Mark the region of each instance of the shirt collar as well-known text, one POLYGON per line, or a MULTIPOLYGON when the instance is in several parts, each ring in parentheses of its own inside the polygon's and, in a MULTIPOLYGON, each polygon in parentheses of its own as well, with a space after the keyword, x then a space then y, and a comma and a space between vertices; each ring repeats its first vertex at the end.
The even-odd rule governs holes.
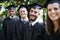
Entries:
POLYGON ((13 16, 8 16, 11 18, 15 18, 16 16, 11 17, 13 16))
POLYGON ((21 21, 28 21, 28 20, 27 16, 24 20, 21 18, 21 21))
POLYGON ((38 21, 38 19, 37 19, 33 22, 29 24, 32 24, 33 27, 38 21))

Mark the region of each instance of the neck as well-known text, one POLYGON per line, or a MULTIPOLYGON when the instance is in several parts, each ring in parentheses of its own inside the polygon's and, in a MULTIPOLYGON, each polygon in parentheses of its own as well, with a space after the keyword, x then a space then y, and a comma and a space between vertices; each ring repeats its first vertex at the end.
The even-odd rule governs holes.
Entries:
POLYGON ((59 26, 58 25, 58 21, 56 21, 52 22, 54 23, 54 31, 56 32, 58 30, 59 26))
POLYGON ((21 17, 21 19, 25 20, 27 17, 21 17))

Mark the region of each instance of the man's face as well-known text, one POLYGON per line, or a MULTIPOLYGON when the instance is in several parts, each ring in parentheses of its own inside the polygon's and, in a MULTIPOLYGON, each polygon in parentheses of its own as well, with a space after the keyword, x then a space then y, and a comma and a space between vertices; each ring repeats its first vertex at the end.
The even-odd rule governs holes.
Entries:
POLYGON ((39 9, 37 9, 31 8, 29 13, 29 17, 30 21, 35 21, 39 15, 40 14, 39 9))
POLYGON ((8 12, 10 16, 14 16, 15 14, 15 10, 8 10, 8 12))
POLYGON ((27 16, 28 12, 26 8, 20 8, 19 13, 21 17, 22 18, 27 16))

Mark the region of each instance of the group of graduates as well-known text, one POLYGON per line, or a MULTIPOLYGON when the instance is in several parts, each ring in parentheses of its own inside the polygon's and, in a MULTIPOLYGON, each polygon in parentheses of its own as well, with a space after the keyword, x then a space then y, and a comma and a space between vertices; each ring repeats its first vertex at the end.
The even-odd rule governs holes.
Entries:
POLYGON ((45 25, 42 25, 45 23, 39 23, 38 18, 40 14, 40 10, 43 8, 42 5, 35 3, 31 4, 28 6, 24 5, 20 5, 20 6, 17 11, 18 11, 19 15, 20 16, 16 16, 15 13, 15 6, 11 5, 7 7, 8 9, 8 17, 4 19, 3 24, 2 22, 3 26, 4 40, 60 40, 60 1, 55 0, 53 1, 48 1, 50 2, 46 1, 49 3, 46 3, 44 7, 47 9, 47 14, 46 12, 47 15, 45 25))

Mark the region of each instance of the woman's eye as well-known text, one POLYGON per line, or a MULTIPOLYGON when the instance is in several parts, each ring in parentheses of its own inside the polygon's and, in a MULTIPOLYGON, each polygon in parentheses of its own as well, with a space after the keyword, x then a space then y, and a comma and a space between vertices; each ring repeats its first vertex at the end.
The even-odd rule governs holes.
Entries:
POLYGON ((48 11, 51 11, 51 9, 48 9, 48 11))
POLYGON ((58 8, 54 8, 54 10, 58 10, 58 8))

